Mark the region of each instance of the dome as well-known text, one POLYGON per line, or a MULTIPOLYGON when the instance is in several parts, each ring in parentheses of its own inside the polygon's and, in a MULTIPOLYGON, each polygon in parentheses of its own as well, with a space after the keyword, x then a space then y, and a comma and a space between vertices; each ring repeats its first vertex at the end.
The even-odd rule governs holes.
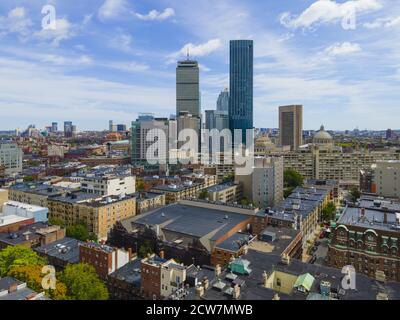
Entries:
POLYGON ((314 143, 324 144, 327 143, 332 143, 333 139, 331 135, 327 132, 324 130, 324 126, 323 125, 319 128, 321 129, 314 135, 313 140, 314 143))

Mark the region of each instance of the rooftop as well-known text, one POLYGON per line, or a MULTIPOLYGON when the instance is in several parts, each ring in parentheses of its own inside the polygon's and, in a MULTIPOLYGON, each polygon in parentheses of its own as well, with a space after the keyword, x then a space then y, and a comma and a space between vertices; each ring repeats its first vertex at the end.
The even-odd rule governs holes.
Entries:
POLYGON ((44 245, 34 249, 36 251, 42 254, 56 258, 67 262, 72 264, 79 263, 79 246, 83 242, 72 238, 66 237, 46 245, 44 245))
POLYGON ((233 187, 238 185, 236 184, 232 182, 232 183, 219 184, 212 186, 207 189, 208 192, 219 192, 233 187))
POLYGON ((129 262, 122 267, 118 269, 112 273, 107 277, 112 278, 114 278, 118 280, 124 281, 128 283, 133 284, 134 286, 139 288, 141 283, 141 259, 137 258, 129 262))

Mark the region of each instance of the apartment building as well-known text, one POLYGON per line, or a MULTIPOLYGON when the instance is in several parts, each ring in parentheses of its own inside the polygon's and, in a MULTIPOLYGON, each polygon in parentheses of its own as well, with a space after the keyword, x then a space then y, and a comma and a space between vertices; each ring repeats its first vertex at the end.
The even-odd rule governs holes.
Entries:
POLYGON ((173 184, 169 185, 161 185, 154 187, 150 190, 152 192, 165 194, 165 200, 166 204, 176 203, 180 200, 187 198, 195 198, 201 190, 205 188, 203 183, 194 183, 191 181, 187 181, 180 185, 173 184))
POLYGON ((8 175, 22 172, 22 167, 23 153, 21 148, 17 144, 7 141, 0 140, 0 166, 3 166, 5 174, 8 175))
POLYGON ((207 189, 208 193, 208 199, 211 201, 219 202, 230 203, 240 202, 243 196, 242 186, 240 183, 236 183, 230 182, 231 183, 227 183, 215 185, 207 189))
POLYGON ((87 224, 89 231, 93 233, 100 239, 106 239, 109 231, 117 221, 136 215, 136 198, 130 195, 122 196, 110 196, 93 198, 93 195, 81 192, 74 193, 70 193, 60 196, 53 197, 48 200, 49 218, 56 218, 61 220, 67 225, 72 225, 83 221, 87 224))
POLYGON ((375 165, 372 166, 373 171, 372 186, 372 190, 380 196, 386 197, 399 198, 400 196, 400 160, 390 160, 388 161, 377 161, 375 165))

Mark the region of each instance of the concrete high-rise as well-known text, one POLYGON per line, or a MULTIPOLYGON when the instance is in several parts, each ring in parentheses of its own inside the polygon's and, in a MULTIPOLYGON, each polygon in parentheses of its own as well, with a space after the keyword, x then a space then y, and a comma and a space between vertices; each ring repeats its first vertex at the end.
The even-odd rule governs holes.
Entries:
POLYGON ((198 61, 188 60, 178 62, 176 70, 176 112, 177 118, 181 112, 186 112, 191 115, 195 117, 200 117, 200 101, 199 78, 199 70, 198 61))
POLYGON ((282 146, 290 146, 292 150, 296 150, 302 145, 303 113, 303 105, 290 105, 286 106, 279 106, 279 144, 282 146))
MULTIPOLYGON (((253 129, 253 40, 230 40, 230 81, 229 104, 229 126, 233 133, 233 129, 242 129, 242 142, 246 142, 246 129, 253 129)), ((235 140, 235 144, 240 142, 235 140)))

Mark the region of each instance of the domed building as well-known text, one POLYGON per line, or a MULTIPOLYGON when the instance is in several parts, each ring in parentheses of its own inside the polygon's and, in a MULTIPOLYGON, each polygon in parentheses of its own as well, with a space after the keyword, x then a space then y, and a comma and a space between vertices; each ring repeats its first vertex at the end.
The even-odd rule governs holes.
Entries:
POLYGON ((323 125, 321 125, 320 130, 314 135, 313 140, 313 144, 316 145, 321 148, 332 148, 334 144, 333 137, 326 131, 325 130, 323 125))

